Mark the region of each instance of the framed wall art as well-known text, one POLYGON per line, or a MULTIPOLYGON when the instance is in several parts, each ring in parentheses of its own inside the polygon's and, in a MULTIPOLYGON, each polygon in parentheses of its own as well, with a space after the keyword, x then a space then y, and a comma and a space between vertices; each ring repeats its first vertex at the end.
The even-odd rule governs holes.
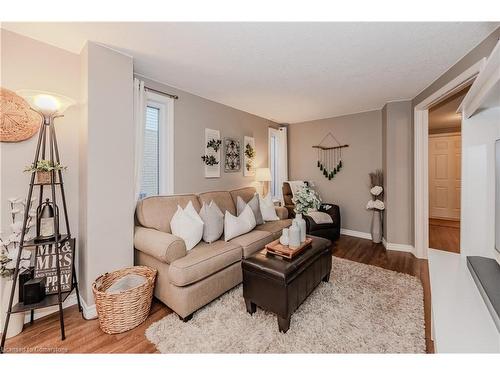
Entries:
POLYGON ((241 167, 240 141, 232 138, 224 138, 224 171, 229 173, 236 172, 240 171, 241 167))
POLYGON ((244 176, 255 176, 255 159, 256 155, 255 142, 255 138, 246 136, 244 138, 244 148, 243 152, 244 158, 243 157, 244 176))
POLYGON ((220 177, 220 159, 222 144, 220 136, 220 131, 206 128, 205 131, 205 145, 204 154, 202 157, 205 169, 205 178, 216 178, 220 177))

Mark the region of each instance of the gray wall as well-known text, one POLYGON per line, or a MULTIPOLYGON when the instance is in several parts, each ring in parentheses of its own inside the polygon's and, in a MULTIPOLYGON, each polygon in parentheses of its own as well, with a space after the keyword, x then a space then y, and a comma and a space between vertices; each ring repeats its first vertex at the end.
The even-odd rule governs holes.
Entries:
POLYGON ((204 178, 204 165, 201 159, 205 144, 205 128, 220 130, 221 138, 230 137, 239 139, 243 146, 243 136, 251 136, 255 138, 256 146, 256 167, 267 167, 268 159, 268 127, 278 127, 278 124, 265 119, 203 98, 145 78, 137 74, 137 78, 144 80, 147 86, 161 91, 178 95, 179 99, 174 101, 174 136, 175 140, 174 153, 175 172, 174 179, 174 193, 180 193, 199 192, 211 190, 225 190, 248 186, 255 184, 254 177, 244 177, 242 168, 240 172, 230 173, 225 173, 221 164, 221 178, 204 178))
POLYGON ((81 54, 82 103, 82 125, 80 131, 80 148, 79 152, 80 170, 80 222, 79 251, 80 267, 79 271, 82 295, 88 306, 93 304, 91 284, 100 274, 133 265, 133 222, 135 206, 134 201, 134 144, 135 132, 133 120, 133 65, 132 58, 100 45, 88 41, 81 54))
POLYGON ((382 109, 382 145, 385 194, 384 198, 386 207, 384 214, 384 237, 388 243, 401 244, 412 244, 414 235, 413 224, 413 174, 413 133, 411 124, 412 112, 412 101, 388 102, 382 109))
POLYGON ((289 125, 289 180, 309 180, 314 182, 324 201, 338 204, 341 208, 342 220, 342 228, 366 233, 370 232, 371 213, 365 209, 366 203, 370 199, 369 188, 369 172, 382 168, 382 111, 371 111, 351 115, 293 124, 289 125), (344 167, 339 174, 330 181, 325 178, 317 167, 317 150, 311 147, 318 144, 329 131, 341 142, 351 146, 343 150, 344 167))

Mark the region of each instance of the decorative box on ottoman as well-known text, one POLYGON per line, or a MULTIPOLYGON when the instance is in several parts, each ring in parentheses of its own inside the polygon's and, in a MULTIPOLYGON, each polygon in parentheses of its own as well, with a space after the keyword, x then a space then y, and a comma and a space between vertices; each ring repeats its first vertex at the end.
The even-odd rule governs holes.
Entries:
POLYGON ((313 240, 311 246, 295 258, 287 261, 278 256, 270 255, 263 250, 243 260, 242 264, 243 274, 243 293, 248 313, 253 314, 258 306, 277 315, 279 331, 285 332, 289 329, 291 315, 309 295, 322 280, 328 283, 332 265, 332 257, 330 249, 331 241, 322 238, 309 236, 313 240))

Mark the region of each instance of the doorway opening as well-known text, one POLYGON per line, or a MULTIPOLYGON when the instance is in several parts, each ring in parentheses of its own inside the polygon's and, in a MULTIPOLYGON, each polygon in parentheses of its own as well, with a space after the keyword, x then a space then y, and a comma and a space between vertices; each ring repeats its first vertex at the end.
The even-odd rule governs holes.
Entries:
POLYGON ((428 124, 428 157, 429 165, 428 169, 429 213, 428 229, 429 237, 429 248, 460 253, 460 226, 461 192, 461 113, 457 111, 471 85, 429 107, 428 124))
POLYGON ((466 87, 470 86, 486 63, 486 58, 483 58, 477 62, 439 89, 414 106, 414 246, 413 253, 418 258, 427 258, 429 246, 429 184, 428 179, 429 175, 428 146, 429 133, 428 126, 429 108, 462 90, 466 87))

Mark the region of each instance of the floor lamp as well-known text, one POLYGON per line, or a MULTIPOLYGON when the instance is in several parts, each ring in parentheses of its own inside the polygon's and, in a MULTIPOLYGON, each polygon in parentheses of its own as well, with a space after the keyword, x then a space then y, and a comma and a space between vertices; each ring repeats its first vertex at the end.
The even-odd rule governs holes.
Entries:
POLYGON ((271 172, 269 168, 257 168, 256 171, 255 179, 256 181, 261 183, 261 193, 263 197, 266 195, 269 190, 270 189, 265 190, 264 188, 267 184, 265 183, 272 181, 271 172))

